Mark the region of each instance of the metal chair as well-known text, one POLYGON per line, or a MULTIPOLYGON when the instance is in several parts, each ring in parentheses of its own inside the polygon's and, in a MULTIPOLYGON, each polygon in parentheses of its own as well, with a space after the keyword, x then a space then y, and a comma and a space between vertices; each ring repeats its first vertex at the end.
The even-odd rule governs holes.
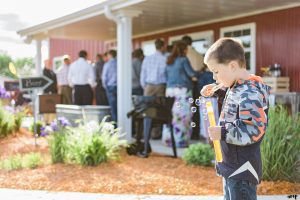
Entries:
MULTIPOLYGON (((177 154, 174 135, 173 131, 172 120, 172 109, 175 99, 170 97, 166 97, 144 96, 134 96, 132 97, 134 109, 127 114, 128 117, 132 116, 133 120, 143 120, 144 140, 144 151, 139 153, 139 157, 148 157, 148 151, 150 147, 150 136, 153 123, 168 124, 171 130, 171 135, 172 147, 174 156, 172 157, 176 158, 177 154)), ((141 129, 139 125, 137 136, 137 142, 140 142, 141 138, 141 129)))

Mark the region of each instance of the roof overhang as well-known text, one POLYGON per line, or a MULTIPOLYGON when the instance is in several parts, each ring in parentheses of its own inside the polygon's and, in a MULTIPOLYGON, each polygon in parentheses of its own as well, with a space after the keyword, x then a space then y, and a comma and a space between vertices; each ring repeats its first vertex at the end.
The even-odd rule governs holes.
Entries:
POLYGON ((218 1, 196 0, 188 0, 184 1, 180 0, 109 0, 63 17, 56 19, 34 26, 18 31, 21 36, 31 39, 59 38, 72 39, 114 40, 116 37, 116 24, 112 21, 108 20, 104 15, 104 10, 105 6, 109 6, 112 12, 116 12, 120 10, 133 10, 143 12, 137 17, 133 18, 133 36, 136 37, 188 27, 236 18, 248 16, 257 14, 300 6, 299 0, 258 0, 245 1, 235 0, 218 1))

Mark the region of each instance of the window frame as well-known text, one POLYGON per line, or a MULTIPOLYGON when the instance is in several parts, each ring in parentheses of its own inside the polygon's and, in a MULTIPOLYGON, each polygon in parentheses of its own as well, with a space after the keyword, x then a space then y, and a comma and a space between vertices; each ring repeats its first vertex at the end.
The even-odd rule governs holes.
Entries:
POLYGON ((214 31, 212 30, 208 30, 204 31, 190 33, 187 33, 183 34, 170 37, 169 36, 168 44, 171 45, 174 41, 181 40, 182 37, 186 35, 190 36, 194 42, 194 40, 197 40, 204 39, 208 39, 210 44, 208 45, 211 46, 213 44, 214 40, 214 31))
POLYGON ((249 68, 250 68, 248 71, 253 74, 257 73, 256 72, 256 23, 254 22, 250 23, 248 23, 236 25, 224 27, 220 28, 220 37, 224 37, 225 33, 228 32, 232 32, 240 30, 249 29, 250 29, 250 38, 251 36, 250 47, 248 48, 244 48, 245 50, 245 52, 250 52, 250 64, 249 68))

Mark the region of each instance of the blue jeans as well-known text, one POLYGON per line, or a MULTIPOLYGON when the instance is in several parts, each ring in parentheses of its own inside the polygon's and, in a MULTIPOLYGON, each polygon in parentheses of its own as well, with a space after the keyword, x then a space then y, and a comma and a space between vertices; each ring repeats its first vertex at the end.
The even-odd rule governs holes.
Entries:
POLYGON ((112 121, 118 122, 117 121, 117 86, 107 86, 106 91, 107 96, 108 100, 111 110, 111 117, 112 121))
POLYGON ((256 187, 256 185, 248 181, 244 180, 236 180, 228 178, 223 178, 223 184, 224 196, 224 200, 257 200, 256 187))

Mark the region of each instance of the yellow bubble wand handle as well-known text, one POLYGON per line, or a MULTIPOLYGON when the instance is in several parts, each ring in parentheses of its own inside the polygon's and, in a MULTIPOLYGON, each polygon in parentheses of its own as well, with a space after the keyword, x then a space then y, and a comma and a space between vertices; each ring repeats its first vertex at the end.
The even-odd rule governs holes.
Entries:
MULTIPOLYGON (((210 101, 206 101, 206 105, 208 118, 210 123, 210 126, 216 126, 216 122, 213 109, 212 102, 210 101)), ((216 161, 218 162, 222 162, 223 161, 220 142, 219 140, 213 140, 214 149, 216 157, 216 161)))

